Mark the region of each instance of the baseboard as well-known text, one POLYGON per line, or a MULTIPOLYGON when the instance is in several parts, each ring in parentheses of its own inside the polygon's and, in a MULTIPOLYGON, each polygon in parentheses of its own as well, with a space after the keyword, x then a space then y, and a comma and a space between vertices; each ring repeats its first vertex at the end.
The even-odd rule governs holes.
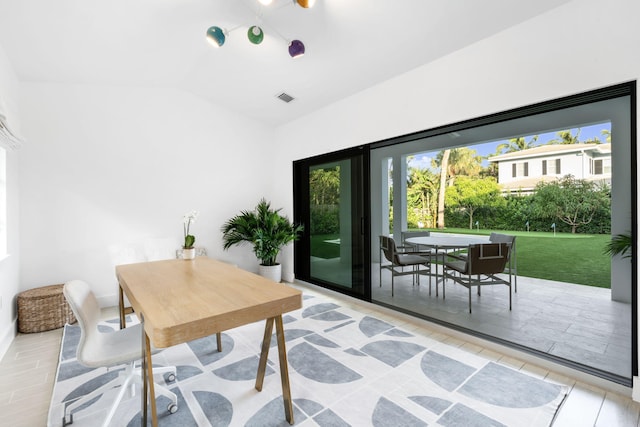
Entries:
POLYGON ((282 280, 285 282, 289 283, 293 283, 295 279, 295 277, 293 273, 284 272, 283 270, 282 275, 282 280))
POLYGON ((13 320, 8 326, 2 333, 0 340, 0 360, 2 360, 16 336, 17 334, 17 320, 13 320))
POLYGON ((640 377, 634 376, 633 379, 632 399, 637 402, 640 402, 640 377))

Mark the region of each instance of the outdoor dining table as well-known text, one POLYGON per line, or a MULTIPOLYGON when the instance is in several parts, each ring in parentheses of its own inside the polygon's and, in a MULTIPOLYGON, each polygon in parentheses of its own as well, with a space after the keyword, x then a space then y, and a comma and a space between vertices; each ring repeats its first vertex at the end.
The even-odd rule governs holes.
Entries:
MULTIPOLYGON (((433 250, 434 255, 436 262, 435 277, 436 275, 436 296, 438 296, 438 284, 439 280, 438 269, 438 256, 442 254, 442 265, 446 260, 447 252, 464 249, 473 244, 478 244, 491 243, 488 236, 465 235, 459 234, 437 233, 431 233, 430 236, 411 237, 406 239, 406 242, 416 246, 420 251, 422 246, 433 250)), ((444 277, 441 278, 444 282, 444 277)))

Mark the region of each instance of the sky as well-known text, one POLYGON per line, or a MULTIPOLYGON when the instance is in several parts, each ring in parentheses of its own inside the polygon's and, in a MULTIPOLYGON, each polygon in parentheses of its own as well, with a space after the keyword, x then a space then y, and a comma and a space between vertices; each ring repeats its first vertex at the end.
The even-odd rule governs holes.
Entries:
MULTIPOLYGON (((606 142, 604 137, 601 132, 604 129, 610 130, 610 122, 586 126, 580 128, 579 140, 582 141, 598 137, 602 143, 606 142)), ((437 154, 441 150, 433 151, 415 154, 408 166, 423 169, 431 168, 431 161, 437 154)), ((502 140, 492 142, 468 146, 468 148, 477 150, 478 155, 485 157, 491 154, 495 154, 497 146, 508 141, 502 140)), ((539 135, 535 145, 544 145, 549 141, 558 137, 556 132, 550 132, 539 135)), ((576 134, 578 127, 571 129, 572 136, 576 134)), ((525 140, 529 141, 533 135, 525 136, 525 140)), ((482 166, 487 166, 488 162, 483 159, 482 166)))

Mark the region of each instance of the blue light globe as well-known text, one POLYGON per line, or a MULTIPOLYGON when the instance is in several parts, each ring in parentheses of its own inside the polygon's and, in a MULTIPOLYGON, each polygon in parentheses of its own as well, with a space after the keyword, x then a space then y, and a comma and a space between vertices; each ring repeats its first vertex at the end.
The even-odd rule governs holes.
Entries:
POLYGON ((213 26, 207 30, 206 37, 209 42, 215 47, 221 47, 225 43, 226 37, 223 30, 219 27, 213 26))

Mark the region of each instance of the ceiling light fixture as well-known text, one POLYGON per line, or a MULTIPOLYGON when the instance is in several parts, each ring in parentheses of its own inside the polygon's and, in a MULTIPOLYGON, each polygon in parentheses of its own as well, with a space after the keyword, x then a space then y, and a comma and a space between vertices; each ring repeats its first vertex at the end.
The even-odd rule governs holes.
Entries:
POLYGON ((289 43, 288 50, 291 57, 295 59, 296 58, 303 56, 305 52, 305 47, 303 43, 299 40, 294 40, 289 43))
POLYGON ((224 45, 226 38, 225 31, 219 27, 213 26, 207 30, 206 37, 210 44, 215 47, 220 47, 224 45))
MULTIPOLYGON (((243 26, 241 25, 229 30, 216 26, 211 26, 206 33, 206 37, 210 44, 216 47, 222 47, 230 33, 243 26)), ((288 43, 288 49, 289 55, 293 58, 299 58, 305 54, 305 45, 299 39, 290 40, 284 37, 274 28, 270 27, 273 32, 288 43)), ((261 44, 264 39, 264 32, 261 26, 253 25, 248 28, 247 35, 249 42, 256 45, 261 44)), ((275 12, 288 4, 297 4, 306 9, 313 7, 315 0, 293 0, 274 9, 275 12)), ((259 9, 255 14, 255 19, 262 23, 262 7, 258 5, 259 9)), ((265 6, 272 4, 273 0, 258 0, 259 3, 265 6)))
POLYGON ((251 26, 253 27, 250 27, 247 33, 248 38, 251 43, 255 44, 259 44, 263 41, 264 37, 264 33, 262 29, 260 27, 256 26, 251 26))
POLYGON ((315 0, 293 0, 302 7, 305 8, 311 8, 315 4, 315 0))

